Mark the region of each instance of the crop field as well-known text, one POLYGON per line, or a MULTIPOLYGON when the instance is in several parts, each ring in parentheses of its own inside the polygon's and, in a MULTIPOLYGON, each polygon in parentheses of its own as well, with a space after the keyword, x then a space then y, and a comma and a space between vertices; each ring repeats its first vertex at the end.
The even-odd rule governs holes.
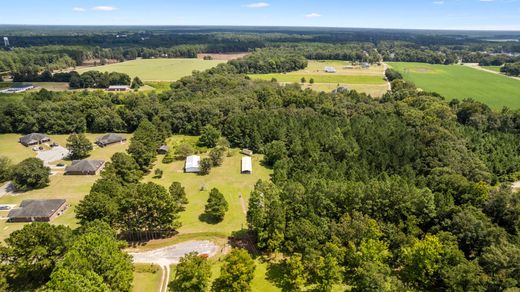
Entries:
POLYGON ((471 98, 484 103, 495 109, 500 109, 504 107, 508 107, 514 109, 520 108, 520 81, 496 74, 464 66, 456 65, 435 65, 420 63, 399 63, 389 63, 390 66, 400 72, 406 80, 412 82, 419 88, 426 91, 433 91, 438 93, 449 99, 460 99, 471 98))
POLYGON ((93 70, 104 72, 118 72, 125 73, 133 77, 137 76, 144 81, 174 81, 186 76, 191 75, 194 70, 203 71, 211 68, 226 61, 220 60, 183 59, 138 59, 119 63, 106 65, 102 66, 83 68, 77 71, 80 73, 93 70))
POLYGON ((360 92, 364 92, 373 96, 378 97, 382 95, 387 91, 388 87, 384 78, 384 67, 381 65, 374 65, 367 69, 362 69, 357 66, 352 66, 350 63, 342 61, 309 61, 307 68, 298 71, 280 74, 251 74, 250 76, 255 79, 270 81, 274 79, 283 84, 292 83, 297 83, 302 84, 302 87, 320 91, 326 91, 330 92, 340 86, 346 87, 360 92), (324 68, 328 66, 334 67, 337 71, 336 73, 328 73, 324 72, 324 68), (305 78, 305 83, 301 83, 302 78, 305 78), (313 84, 310 83, 310 79, 314 80, 313 84))
MULTIPOLYGON (((52 171, 56 173, 50 177, 50 185, 44 188, 15 195, 7 195, 0 198, 0 204, 18 204, 22 201, 28 199, 66 199, 70 207, 66 210, 64 214, 52 221, 53 224, 61 224, 73 227, 77 226, 74 210, 75 205, 89 192, 92 185, 99 176, 64 176, 62 171, 52 171)), ((26 158, 37 156, 32 150, 18 143, 20 135, 14 134, 2 134, 0 137, 0 155, 5 156, 11 159, 13 163, 17 163, 26 158)), ((117 152, 122 152, 126 150, 128 143, 123 144, 116 144, 103 148, 95 147, 89 159, 99 159, 108 161, 113 154, 117 152)), ((0 220, 0 242, 4 240, 9 234, 15 230, 21 229, 26 223, 8 223, 4 220, 0 220)), ((50 135, 51 140, 63 146, 66 144, 67 135, 50 135)), ((87 138, 94 143, 96 137, 104 135, 102 134, 87 134, 87 138)), ((6 216, 8 211, 0 211, 0 217, 6 216)), ((70 160, 64 163, 70 164, 70 160)))

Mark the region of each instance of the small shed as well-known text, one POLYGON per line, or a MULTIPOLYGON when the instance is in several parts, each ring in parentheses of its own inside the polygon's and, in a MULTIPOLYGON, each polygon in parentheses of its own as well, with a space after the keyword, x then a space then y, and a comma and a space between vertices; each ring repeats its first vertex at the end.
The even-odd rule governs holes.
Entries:
POLYGON ((167 145, 163 145, 157 149, 157 153, 160 154, 167 154, 169 151, 169 147, 167 145))
POLYGON ((127 140, 126 138, 120 135, 111 133, 106 135, 105 135, 96 139, 96 143, 98 146, 103 147, 113 144, 117 143, 121 143, 127 140))
POLYGON ((185 169, 185 173, 196 173, 200 172, 200 156, 194 155, 190 156, 189 155, 186 159, 185 166, 184 171, 185 169))
POLYGON ((252 156, 253 155, 253 151, 248 149, 243 149, 242 148, 241 153, 248 156, 252 156))
POLYGON ((12 209, 8 214, 8 222, 48 222, 52 220, 63 213, 67 208, 66 200, 62 199, 52 199, 50 200, 25 200, 20 203, 20 208, 12 209))
POLYGON ((337 72, 336 68, 330 66, 326 66, 328 67, 325 67, 324 71, 326 72, 324 73, 335 73, 337 72))
POLYGON ((365 62, 361 63, 361 68, 366 69, 367 69, 371 66, 370 65, 368 62, 365 62))
POLYGON ((21 137, 19 140, 20 143, 27 147, 40 144, 45 143, 50 141, 50 138, 44 134, 36 133, 32 133, 21 137))
POLYGON ((74 160, 71 165, 66 167, 65 170, 65 175, 97 175, 103 168, 105 164, 105 161, 101 160, 74 160))
POLYGON ((246 157, 242 157, 241 164, 241 173, 244 174, 252 174, 252 158, 248 156, 244 156, 246 157))
POLYGON ((122 92, 130 90, 130 87, 127 85, 112 85, 107 88, 107 91, 116 92, 122 92))

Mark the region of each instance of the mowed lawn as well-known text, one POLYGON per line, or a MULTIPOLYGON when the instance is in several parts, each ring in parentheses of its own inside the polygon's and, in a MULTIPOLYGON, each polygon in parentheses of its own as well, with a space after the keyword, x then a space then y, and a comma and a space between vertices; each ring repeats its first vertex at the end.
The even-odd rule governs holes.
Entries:
POLYGON ((503 66, 481 66, 482 68, 493 71, 498 72, 502 72, 500 71, 502 67, 503 66))
POLYGON ((438 93, 449 99, 460 99, 471 98, 484 103, 497 110, 506 107, 513 109, 520 108, 520 81, 496 74, 460 65, 434 65, 422 63, 411 63, 398 62, 394 63, 389 63, 390 66, 400 72, 407 81, 411 81, 419 88, 426 91, 433 91, 438 93))
POLYGON ((363 69, 358 66, 352 66, 351 63, 343 61, 322 61, 310 60, 306 68, 302 70, 287 73, 271 74, 251 74, 251 78, 269 81, 275 79, 280 83, 284 84, 291 83, 296 83, 302 84, 302 88, 309 88, 318 91, 324 91, 329 92, 340 86, 369 94, 375 97, 381 96, 387 91, 388 87, 384 78, 384 66, 380 65, 373 65, 366 69, 363 69), (335 73, 327 73, 323 71, 327 66, 333 67, 338 71, 335 73), (310 84, 310 79, 314 79, 314 84, 310 84), (302 77, 305 78, 305 83, 301 83, 302 77))
POLYGON ((104 72, 118 72, 125 73, 133 77, 137 76, 144 81, 175 81, 183 77, 191 75, 194 70, 203 71, 211 68, 226 61, 212 60, 188 59, 141 59, 94 67, 90 67, 79 69, 78 72, 81 73, 94 70, 104 72))
MULTIPOLYGON (((50 177, 50 185, 44 188, 14 195, 7 195, 0 198, 0 204, 15 204, 19 205, 23 200, 30 199, 66 199, 70 206, 64 214, 52 221, 52 224, 61 224, 69 226, 73 228, 77 226, 75 215, 74 208, 85 195, 89 192, 92 185, 100 176, 67 176, 63 175, 63 170, 52 170, 55 174, 50 177)), ((36 157, 36 153, 30 149, 18 143, 19 134, 2 134, 0 137, 0 155, 9 157, 15 164, 26 158, 32 157, 36 157)), ((126 151, 128 143, 116 144, 102 148, 95 146, 93 151, 89 159, 98 159, 108 161, 114 153, 126 151)), ((23 227, 26 223, 8 223, 4 220, 0 220, 0 242, 4 240, 10 233, 23 227)), ((50 135, 51 140, 56 142, 61 145, 65 146, 68 135, 50 135)), ((87 138, 94 143, 96 138, 104 134, 87 134, 87 138)), ((6 217, 9 211, 0 211, 0 217, 6 217)), ((65 164, 70 164, 70 161, 66 161, 65 164)))

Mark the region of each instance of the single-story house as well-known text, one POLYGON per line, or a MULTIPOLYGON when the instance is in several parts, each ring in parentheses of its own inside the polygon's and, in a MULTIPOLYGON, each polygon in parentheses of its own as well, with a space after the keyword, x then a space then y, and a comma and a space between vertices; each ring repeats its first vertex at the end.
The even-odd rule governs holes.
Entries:
POLYGON ((326 72, 324 73, 335 73, 337 72, 336 68, 330 66, 326 66, 328 67, 325 67, 324 71, 326 72))
POLYGON ((244 156, 246 157, 242 157, 241 164, 241 173, 244 174, 252 174, 252 158, 248 156, 244 156))
POLYGON ((20 203, 20 208, 12 209, 8 214, 8 222, 48 222, 52 220, 63 213, 67 208, 66 200, 62 199, 52 199, 50 200, 25 200, 20 203))
POLYGON ((74 160, 71 165, 66 167, 65 170, 65 175, 97 175, 103 168, 105 164, 105 161, 101 160, 74 160))
POLYGON ((1 90, 0 92, 9 94, 18 93, 24 92, 32 89, 36 87, 35 86, 31 84, 16 84, 18 85, 14 85, 6 89, 1 90))
POLYGON ((41 144, 50 141, 50 138, 44 134, 36 133, 32 133, 21 137, 19 140, 20 143, 27 147, 29 146, 41 144))
POLYGON ((120 135, 111 133, 106 135, 105 135, 96 139, 96 144, 100 146, 101 147, 105 147, 105 146, 117 143, 121 143, 127 140, 126 138, 120 135))
POLYGON ((127 85, 112 85, 107 88, 107 91, 117 92, 121 92, 130 90, 130 87, 127 85))
POLYGON ((196 173, 200 172, 200 156, 194 155, 190 156, 189 156, 186 158, 185 167, 184 169, 186 173, 196 173))
POLYGON ((169 151, 169 147, 167 145, 163 145, 157 149, 157 153, 160 154, 167 154, 169 151))
POLYGON ((243 149, 242 148, 241 153, 248 156, 252 156, 253 155, 253 151, 248 149, 243 149))

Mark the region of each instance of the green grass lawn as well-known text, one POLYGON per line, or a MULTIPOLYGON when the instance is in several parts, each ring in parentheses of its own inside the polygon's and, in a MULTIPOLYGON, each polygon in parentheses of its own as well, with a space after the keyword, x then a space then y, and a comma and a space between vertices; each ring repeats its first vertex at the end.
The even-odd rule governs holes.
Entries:
POLYGON ((311 78, 317 83, 331 83, 336 84, 340 83, 365 84, 384 84, 385 82, 383 78, 378 76, 367 76, 337 75, 333 74, 327 75, 303 74, 258 74, 254 75, 250 75, 255 79, 266 80, 271 80, 274 78, 279 82, 300 83, 302 77, 306 79, 307 83, 311 78))
POLYGON ((490 70, 497 72, 502 72, 500 71, 502 67, 503 66, 480 66, 485 69, 490 70))
POLYGON ((224 62, 223 61, 192 59, 140 59, 130 61, 102 66, 83 68, 78 70, 79 73, 94 70, 105 72, 118 72, 125 73, 133 77, 138 76, 144 81, 174 81, 186 76, 191 75, 194 70, 204 71, 224 62))
MULTIPOLYGON (((62 171, 57 171, 56 174, 50 177, 50 184, 46 188, 31 191, 13 196, 9 195, 0 198, 0 204, 18 204, 27 199, 66 199, 70 206, 64 214, 52 221, 53 224, 61 224, 69 226, 73 228, 77 226, 75 217, 74 208, 81 199, 89 192, 92 185, 99 177, 97 176, 64 176, 62 171)), ((19 143, 18 140, 21 135, 15 134, 2 134, 0 137, 0 155, 9 157, 15 163, 19 163, 23 159, 36 156, 35 152, 19 143)), ((113 154, 117 152, 124 152, 128 146, 128 142, 123 144, 116 144, 103 148, 95 146, 93 151, 88 159, 99 159, 108 161, 113 154)), ((0 241, 3 241, 9 234, 15 230, 20 229, 27 223, 8 223, 4 220, 0 220, 0 241)), ((51 139, 59 144, 65 146, 68 135, 50 135, 51 139)), ((87 138, 94 143, 96 137, 104 134, 87 134, 87 138)), ((3 211, 0 216, 6 216, 8 212, 3 211)), ((64 163, 70 163, 70 160, 64 163)))
POLYGON ((134 271, 133 292, 154 292, 159 291, 161 283, 162 270, 158 265, 142 264, 134 264, 134 271))
POLYGON ((520 81, 496 74, 460 65, 435 65, 420 63, 399 63, 388 63, 391 67, 401 72, 405 80, 413 82, 419 88, 428 91, 433 91, 438 93, 449 99, 460 99, 471 98, 484 103, 495 109, 500 109, 505 106, 514 109, 520 108, 520 81))

